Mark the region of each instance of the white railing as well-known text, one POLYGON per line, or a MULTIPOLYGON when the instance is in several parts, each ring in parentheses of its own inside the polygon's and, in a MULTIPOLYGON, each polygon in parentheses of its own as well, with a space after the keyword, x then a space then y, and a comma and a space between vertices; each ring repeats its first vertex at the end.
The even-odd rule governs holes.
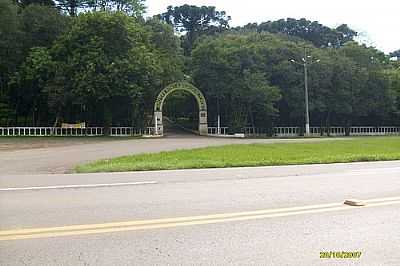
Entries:
MULTIPOLYGON (((400 127, 349 127, 349 136, 368 136, 391 135, 400 135, 400 127)), ((274 127, 274 136, 281 137, 294 137, 300 135, 300 127, 274 127)), ((257 136, 268 135, 266 129, 260 128, 247 127, 243 129, 244 134, 248 136, 257 136)), ((329 127, 329 136, 346 136, 346 127, 329 127)), ((310 135, 315 136, 328 135, 328 128, 320 127, 310 127, 310 135)))
MULTIPOLYGON (((156 127, 148 127, 143 131, 143 135, 146 136, 156 135, 155 128, 156 127)), ((161 133, 159 132, 158 132, 159 134, 161 133)))
POLYGON ((53 135, 56 136, 102 136, 103 134, 103 128, 101 127, 90 127, 88 128, 54 128, 54 132, 53 135))
POLYGON ((245 135, 246 136, 264 136, 268 135, 268 130, 265 128, 246 127, 245 127, 241 129, 245 135))
POLYGON ((275 127, 274 130, 274 136, 283 137, 290 137, 299 136, 300 134, 300 128, 298 127, 275 127))
POLYGON ((345 136, 346 134, 346 128, 344 127, 330 127, 329 130, 329 135, 332 136, 345 136))
POLYGON ((321 131, 323 131, 323 128, 319 127, 310 127, 310 135, 315 136, 319 136, 321 135, 321 131))
POLYGON ((155 127, 147 127, 144 129, 132 127, 110 127, 110 136, 118 136, 122 137, 131 136, 146 136, 155 135, 155 127))
POLYGON ((228 127, 220 127, 218 131, 218 127, 208 127, 208 134, 211 135, 227 135, 228 133, 228 127))
POLYGON ((46 127, 0 127, 0 136, 103 136, 103 127, 76 128, 68 128, 46 127))
MULTIPOLYGON (((104 136, 104 131, 103 127, 75 128, 43 127, 0 127, 0 137, 3 136, 104 136)), ((350 136, 368 136, 391 135, 400 135, 400 127, 376 127, 367 126, 363 127, 353 127, 347 128, 347 130, 350 136)), ((155 135, 155 127, 148 127, 144 129, 140 129, 132 127, 110 127, 110 136, 146 136, 155 135)), ((300 135, 300 127, 273 127, 274 136, 279 137, 294 137, 300 135)), ((246 127, 242 129, 245 136, 268 136, 268 129, 263 128, 246 127)), ((329 127, 329 136, 345 136, 346 134, 346 127, 329 127)), ((208 127, 208 135, 228 135, 228 127, 220 127, 220 133, 217 127, 208 127)), ((328 128, 314 127, 310 127, 310 133, 312 136, 327 135, 328 128)))
POLYGON ((111 127, 110 130, 110 136, 139 136, 143 135, 143 130, 141 129, 136 128, 132 127, 111 127))
POLYGON ((396 135, 400 134, 400 128, 398 127, 351 127, 350 130, 350 135, 368 136, 379 135, 396 135))
POLYGON ((52 134, 53 128, 51 127, 0 127, 0 136, 47 136, 52 134))

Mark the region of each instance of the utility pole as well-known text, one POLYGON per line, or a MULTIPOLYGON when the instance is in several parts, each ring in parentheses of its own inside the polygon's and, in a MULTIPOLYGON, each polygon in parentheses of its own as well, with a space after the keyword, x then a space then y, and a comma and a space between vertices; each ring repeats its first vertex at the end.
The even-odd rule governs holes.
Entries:
POLYGON ((309 136, 310 134, 310 128, 309 109, 308 88, 308 81, 307 64, 308 60, 307 59, 307 51, 305 47, 304 50, 304 59, 305 57, 304 64, 304 74, 305 92, 305 126, 306 136, 309 136))
POLYGON ((307 49, 305 46, 304 51, 304 56, 302 59, 302 63, 300 63, 293 59, 290 60, 290 62, 303 66, 304 70, 304 78, 305 108, 305 135, 308 136, 310 135, 310 124, 309 107, 308 86, 308 66, 312 65, 312 64, 320 62, 319 58, 315 61, 312 61, 311 56, 307 54, 307 49))
POLYGON ((220 111, 219 98, 219 94, 217 97, 217 134, 219 135, 221 134, 220 119, 220 111))

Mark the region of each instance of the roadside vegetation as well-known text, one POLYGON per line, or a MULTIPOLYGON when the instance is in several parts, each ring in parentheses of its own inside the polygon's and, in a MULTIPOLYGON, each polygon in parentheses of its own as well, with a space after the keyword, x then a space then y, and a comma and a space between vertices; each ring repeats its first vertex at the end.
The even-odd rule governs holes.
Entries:
MULTIPOLYGON (((217 7, 188 5, 171 6, 155 17, 146 17, 146 0, 114 0, 94 1, 72 0, 0 0, 0 126, 56 126, 62 123, 86 122, 90 126, 129 126, 144 128, 153 125, 154 102, 159 92, 171 83, 186 80, 201 90, 207 100, 209 123, 216 125, 219 116, 223 126, 229 127, 230 132, 238 132, 242 127, 271 128, 275 126, 302 126, 304 122, 304 68, 290 61, 300 63, 305 55, 317 64, 310 66, 308 74, 311 126, 398 126, 400 119, 400 53, 397 49, 389 55, 378 49, 356 42, 358 33, 344 24, 333 28, 305 19, 284 18, 271 22, 267 16, 263 22, 231 27, 231 16, 217 7)), ((164 112, 173 120, 185 119, 185 123, 197 125, 198 113, 197 103, 190 94, 178 93, 168 98, 164 112)))
POLYGON ((307 164, 338 163, 369 161, 400 160, 400 137, 364 137, 347 140, 337 140, 308 143, 255 144, 243 145, 230 145, 187 150, 182 150, 120 157, 107 160, 101 160, 76 167, 76 171, 81 173, 90 172, 114 172, 148 170, 164 170, 198 168, 217 168, 232 167, 307 164))

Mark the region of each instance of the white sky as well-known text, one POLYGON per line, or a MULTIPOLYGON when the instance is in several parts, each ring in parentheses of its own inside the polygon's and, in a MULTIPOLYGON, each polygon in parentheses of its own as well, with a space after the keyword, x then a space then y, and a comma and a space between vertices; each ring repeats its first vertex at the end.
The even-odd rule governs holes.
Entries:
POLYGON ((335 27, 345 23, 362 34, 361 40, 370 45, 374 46, 387 53, 400 49, 400 0, 289 0, 248 0, 244 1, 236 0, 146 0, 147 11, 149 16, 165 12, 168 5, 177 6, 185 4, 198 5, 196 6, 207 5, 216 6, 217 10, 225 10, 232 18, 231 25, 236 26, 243 25, 252 22, 260 22, 290 17, 298 19, 304 17, 310 20, 316 20, 325 25, 331 27, 335 27))

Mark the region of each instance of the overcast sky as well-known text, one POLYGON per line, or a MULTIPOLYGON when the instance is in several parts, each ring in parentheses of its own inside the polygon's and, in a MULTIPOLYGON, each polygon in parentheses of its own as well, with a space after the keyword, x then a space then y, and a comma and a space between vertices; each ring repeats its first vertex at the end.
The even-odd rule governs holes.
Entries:
POLYGON ((387 53, 400 49, 400 0, 336 0, 332 1, 322 0, 247 0, 243 1, 235 0, 146 0, 147 10, 149 16, 165 12, 167 6, 171 5, 176 6, 186 4, 199 5, 209 5, 216 6, 218 10, 224 10, 232 17, 231 26, 243 25, 252 22, 260 22, 290 17, 298 19, 304 17, 310 20, 316 20, 323 24, 331 27, 335 27, 345 23, 362 34, 361 39, 369 45, 374 46, 387 53))

